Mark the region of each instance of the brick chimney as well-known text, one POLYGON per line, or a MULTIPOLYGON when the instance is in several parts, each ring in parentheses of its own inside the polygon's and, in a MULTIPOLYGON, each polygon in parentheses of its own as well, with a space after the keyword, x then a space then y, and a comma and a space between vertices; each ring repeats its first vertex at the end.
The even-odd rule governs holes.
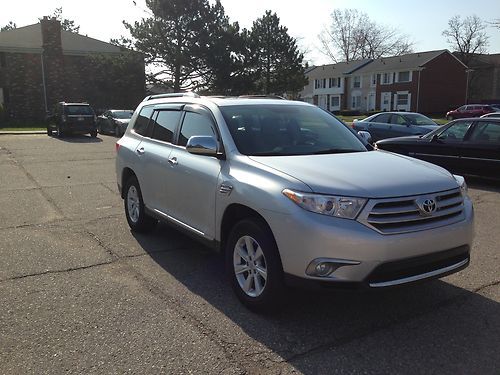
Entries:
POLYGON ((45 86, 46 98, 48 109, 52 109, 56 102, 65 100, 66 85, 64 80, 65 74, 65 68, 61 37, 61 24, 56 18, 49 18, 45 16, 40 20, 42 39, 42 51, 43 71, 45 86))
POLYGON ((42 47, 46 55, 62 55, 61 29, 61 24, 57 19, 53 18, 49 18, 46 16, 40 20, 42 36, 42 47))

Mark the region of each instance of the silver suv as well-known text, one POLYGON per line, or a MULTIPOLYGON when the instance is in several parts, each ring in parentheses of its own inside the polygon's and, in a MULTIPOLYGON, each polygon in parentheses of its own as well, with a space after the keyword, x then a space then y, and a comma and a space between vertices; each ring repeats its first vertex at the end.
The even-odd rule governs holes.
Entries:
POLYGON ((126 218, 133 231, 148 231, 160 220, 170 223, 205 243, 225 252, 228 273, 235 293, 244 304, 256 310, 267 310, 279 304, 286 286, 306 285, 311 287, 338 286, 382 288, 450 274, 466 267, 473 237, 473 207, 463 178, 426 162, 382 151, 368 151, 360 137, 332 115, 312 105, 288 100, 253 98, 222 98, 200 97, 194 94, 170 94, 147 97, 137 108, 124 135, 117 143, 116 169, 118 186, 125 203, 126 218))

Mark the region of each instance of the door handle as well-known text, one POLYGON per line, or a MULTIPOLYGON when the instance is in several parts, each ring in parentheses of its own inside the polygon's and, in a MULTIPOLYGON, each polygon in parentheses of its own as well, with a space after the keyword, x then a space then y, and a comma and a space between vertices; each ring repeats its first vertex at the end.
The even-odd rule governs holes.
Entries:
POLYGON ((143 155, 145 152, 145 151, 144 147, 140 147, 142 148, 136 149, 136 153, 139 155, 143 155))
POLYGON ((173 158, 169 158, 168 161, 171 165, 177 165, 178 163, 177 158, 175 157, 171 157, 173 158))

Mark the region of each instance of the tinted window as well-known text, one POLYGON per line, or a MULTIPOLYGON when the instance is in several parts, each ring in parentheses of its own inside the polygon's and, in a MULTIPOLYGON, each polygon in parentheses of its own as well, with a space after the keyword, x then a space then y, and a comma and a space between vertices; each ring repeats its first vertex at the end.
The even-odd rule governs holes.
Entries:
POLYGON ((113 111, 112 114, 114 118, 121 119, 129 119, 132 117, 133 113, 133 111, 113 111))
POLYGON ((401 115, 392 115, 391 122, 393 124, 402 125, 406 125, 406 121, 405 120, 401 115))
POLYGON ((179 138, 178 144, 182 146, 186 146, 188 139, 192 136, 217 136, 212 126, 212 122, 208 116, 204 116, 200 114, 191 112, 186 112, 183 122, 179 138))
POLYGON ((290 155, 309 155, 314 154, 367 151, 363 145, 350 130, 332 115, 316 107, 297 105, 270 105, 225 106, 220 108, 233 139, 240 153, 247 155, 277 156, 290 155))
POLYGON ((481 122, 476 125, 474 130, 471 136, 470 140, 479 143, 491 143, 500 144, 500 124, 496 123, 481 122))
POLYGON ((66 114, 71 115, 94 115, 94 113, 91 107, 87 105, 69 105, 65 107, 66 114))
POLYGON ((442 140, 453 141, 462 141, 470 126, 472 122, 468 121, 462 121, 454 124, 449 127, 442 132, 441 133, 438 138, 442 140))
POLYGON ((410 124, 415 125, 436 125, 436 123, 429 118, 423 115, 419 114, 408 114, 403 116, 405 117, 405 118, 410 124))
POLYGON ((181 112, 179 111, 159 111, 156 118, 156 121, 153 122, 153 133, 152 138, 167 142, 172 142, 175 129, 180 118, 181 112))
POLYGON ((135 132, 141 135, 146 135, 148 126, 149 120, 153 112, 153 107, 149 106, 151 107, 143 107, 140 112, 137 118, 133 128, 135 132))
POLYGON ((389 123, 391 115, 392 114, 385 113, 377 116, 370 121, 371 122, 389 123))

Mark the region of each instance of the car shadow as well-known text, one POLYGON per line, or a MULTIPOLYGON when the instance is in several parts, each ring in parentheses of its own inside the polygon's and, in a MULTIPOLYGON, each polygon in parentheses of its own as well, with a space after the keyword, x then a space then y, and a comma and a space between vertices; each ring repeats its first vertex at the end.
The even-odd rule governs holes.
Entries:
POLYGON ((60 141, 66 142, 69 143, 99 143, 104 141, 101 138, 97 137, 92 137, 89 135, 73 135, 69 136, 65 136, 61 137, 54 136, 54 138, 60 141))
MULTIPOLYGON (((268 354, 262 356, 261 362, 272 361, 271 357, 278 357, 302 373, 311 374, 340 372, 357 373, 454 373, 487 373, 493 364, 487 361, 488 353, 493 356, 500 343, 500 304, 491 299, 440 280, 435 280, 416 285, 379 291, 338 291, 332 290, 315 292, 292 289, 287 292, 287 301, 280 312, 270 315, 260 315, 247 310, 235 297, 225 275, 223 256, 208 249, 180 234, 166 225, 160 224, 154 232, 147 235, 134 234, 137 241, 155 262, 189 290, 188 295, 175 297, 182 301, 187 301, 191 292, 201 298, 227 317, 251 338, 264 346, 268 354), (157 244, 168 244, 174 237, 183 241, 182 249, 161 251, 157 244)), ((223 335, 225 340, 244 346, 237 338, 227 336, 238 333, 224 332, 217 327, 218 334, 223 335)), ((206 311, 200 311, 200 316, 205 316, 206 311)))
POLYGON ((478 177, 468 176, 465 177, 468 187, 482 190, 492 192, 500 192, 500 181, 496 180, 491 180, 478 177))

